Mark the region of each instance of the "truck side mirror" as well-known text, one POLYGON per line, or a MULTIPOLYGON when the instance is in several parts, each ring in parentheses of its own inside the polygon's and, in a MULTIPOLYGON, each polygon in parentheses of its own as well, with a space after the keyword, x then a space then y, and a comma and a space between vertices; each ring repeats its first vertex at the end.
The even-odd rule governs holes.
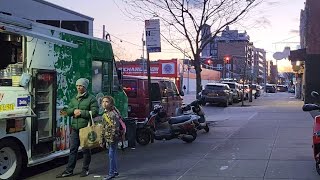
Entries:
POLYGON ((122 78, 122 71, 121 70, 117 70, 117 75, 119 80, 123 79, 122 78))
POLYGON ((312 97, 317 98, 319 97, 319 93, 315 91, 312 91, 311 94, 312 97))

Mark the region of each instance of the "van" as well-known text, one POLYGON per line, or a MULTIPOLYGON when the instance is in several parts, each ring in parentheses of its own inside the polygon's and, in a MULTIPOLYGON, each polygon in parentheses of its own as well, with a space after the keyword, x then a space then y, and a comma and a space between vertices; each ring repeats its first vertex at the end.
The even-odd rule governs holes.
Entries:
MULTIPOLYGON (((148 78, 144 76, 131 76, 125 75, 122 79, 122 85, 128 97, 128 116, 132 118, 137 118, 138 121, 143 121, 149 114, 149 107, 148 84, 148 78)), ((152 107, 157 104, 162 105, 166 111, 169 116, 174 116, 176 108, 181 106, 183 101, 182 96, 184 95, 182 91, 179 92, 176 85, 173 80, 162 78, 155 78, 151 77, 151 92, 152 107)))

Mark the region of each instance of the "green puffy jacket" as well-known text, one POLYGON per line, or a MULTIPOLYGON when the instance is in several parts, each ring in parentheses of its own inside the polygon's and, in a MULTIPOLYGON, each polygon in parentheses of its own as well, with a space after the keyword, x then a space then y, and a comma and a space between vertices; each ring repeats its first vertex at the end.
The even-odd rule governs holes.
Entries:
POLYGON ((92 114, 93 118, 97 116, 98 114, 99 108, 98 103, 95 97, 94 96, 87 93, 85 95, 77 99, 76 97, 72 98, 68 106, 67 113, 68 116, 73 116, 74 114, 74 110, 76 109, 80 109, 81 111, 81 115, 78 117, 77 118, 73 117, 71 124, 72 128, 77 129, 77 130, 83 128, 87 126, 89 121, 90 121, 90 116, 89 111, 92 111, 92 114))

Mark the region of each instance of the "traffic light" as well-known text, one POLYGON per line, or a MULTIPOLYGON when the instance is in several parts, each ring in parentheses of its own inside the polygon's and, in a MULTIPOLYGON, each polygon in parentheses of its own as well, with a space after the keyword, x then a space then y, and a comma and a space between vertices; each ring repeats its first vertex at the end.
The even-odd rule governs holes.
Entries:
POLYGON ((226 64, 230 64, 230 60, 231 60, 230 56, 224 56, 224 63, 226 64))

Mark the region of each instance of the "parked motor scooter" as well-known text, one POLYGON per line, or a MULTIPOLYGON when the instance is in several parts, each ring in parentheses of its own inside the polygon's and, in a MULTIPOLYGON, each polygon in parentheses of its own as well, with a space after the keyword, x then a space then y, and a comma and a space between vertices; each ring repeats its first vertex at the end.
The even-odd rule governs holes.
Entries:
POLYGON ((196 124, 196 128, 197 130, 201 130, 204 129, 207 133, 210 130, 207 122, 206 121, 205 114, 202 107, 205 103, 204 99, 202 98, 195 100, 189 104, 185 105, 183 105, 176 110, 176 115, 187 115, 194 114, 200 116, 200 119, 194 124, 196 124))
MULTIPOLYGON (((315 163, 317 173, 320 175, 320 115, 319 115, 314 118, 313 133, 313 145, 312 145, 314 157, 316 164, 315 163)), ((303 111, 307 111, 320 110, 320 106, 317 104, 306 104, 304 105, 303 106, 303 111)), ((311 96, 319 99, 320 95, 316 91, 312 91, 311 96)))
POLYGON ((137 124, 136 141, 141 145, 146 145, 150 142, 153 142, 155 138, 155 140, 170 140, 176 138, 180 139, 188 143, 192 142, 197 138, 197 133, 195 128, 195 124, 201 117, 197 115, 184 115, 173 117, 168 118, 166 113, 161 105, 155 105, 155 106, 149 117, 143 122, 137 124))

